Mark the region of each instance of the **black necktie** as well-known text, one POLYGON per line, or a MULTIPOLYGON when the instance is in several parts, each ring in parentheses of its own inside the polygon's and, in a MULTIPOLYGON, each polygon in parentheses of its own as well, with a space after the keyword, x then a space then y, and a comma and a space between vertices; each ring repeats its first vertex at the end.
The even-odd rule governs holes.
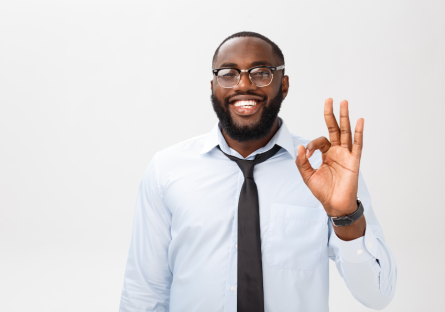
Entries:
POLYGON ((238 287, 237 298, 237 312, 264 312, 263 280, 261 252, 260 223, 258 193, 257 187, 253 177, 254 166, 265 161, 277 153, 281 147, 276 145, 270 150, 261 154, 257 154, 254 160, 243 160, 224 153, 228 158, 237 163, 244 175, 244 182, 241 189, 238 208, 238 250, 237 283, 238 287))

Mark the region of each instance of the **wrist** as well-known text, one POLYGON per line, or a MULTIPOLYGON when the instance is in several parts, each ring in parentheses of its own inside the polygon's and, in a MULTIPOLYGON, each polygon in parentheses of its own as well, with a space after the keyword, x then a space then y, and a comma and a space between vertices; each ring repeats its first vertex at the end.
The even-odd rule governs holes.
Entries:
POLYGON ((328 216, 337 218, 338 217, 342 217, 347 216, 353 213, 358 209, 359 205, 359 204, 356 198, 353 199, 347 209, 344 209, 344 208, 340 210, 333 208, 325 208, 326 213, 327 211, 328 216))
POLYGON ((335 233, 339 239, 343 240, 344 241, 349 241, 354 240, 365 235, 366 227, 366 222, 365 217, 363 214, 357 221, 352 224, 347 226, 337 227, 333 226, 335 233))
POLYGON ((360 200, 357 197, 356 203, 358 207, 357 208, 354 212, 347 215, 338 217, 332 216, 328 214, 328 216, 331 220, 333 226, 338 227, 348 226, 360 219, 364 212, 364 209, 362 204, 360 200))

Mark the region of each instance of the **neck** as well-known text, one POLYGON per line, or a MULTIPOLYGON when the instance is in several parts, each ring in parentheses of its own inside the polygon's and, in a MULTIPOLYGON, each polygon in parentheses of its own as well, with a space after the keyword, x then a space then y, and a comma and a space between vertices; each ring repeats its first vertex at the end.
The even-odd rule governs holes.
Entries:
POLYGON ((225 133, 223 129, 221 131, 229 147, 236 151, 245 158, 252 153, 260 148, 265 146, 268 143, 278 130, 278 117, 274 123, 271 130, 267 136, 261 139, 253 141, 241 142, 232 139, 225 133))

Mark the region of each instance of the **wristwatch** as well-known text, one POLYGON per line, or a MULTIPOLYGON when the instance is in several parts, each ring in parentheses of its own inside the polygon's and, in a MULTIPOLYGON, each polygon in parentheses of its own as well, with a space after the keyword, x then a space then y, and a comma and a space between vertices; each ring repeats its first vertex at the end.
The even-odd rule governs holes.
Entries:
POLYGON ((361 201, 357 197, 357 203, 358 207, 356 211, 349 215, 340 217, 332 217, 328 215, 328 216, 332 222, 333 225, 337 227, 342 226, 346 226, 350 225, 356 221, 363 215, 364 211, 364 209, 361 201))

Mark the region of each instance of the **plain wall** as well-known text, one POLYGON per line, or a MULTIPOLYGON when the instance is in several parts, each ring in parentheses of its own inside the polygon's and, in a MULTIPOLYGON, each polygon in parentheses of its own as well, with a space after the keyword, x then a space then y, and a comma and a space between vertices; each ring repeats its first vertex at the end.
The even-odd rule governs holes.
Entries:
MULTIPOLYGON (((324 98, 333 97, 337 113, 341 99, 349 100, 352 123, 362 116, 365 120, 364 147, 361 168, 372 197, 374 209, 398 264, 398 282, 395 298, 386 311, 439 311, 445 291, 444 246, 444 159, 443 121, 445 114, 445 1, 143 1, 5 1, 0 1, 0 311, 117 311, 130 239, 136 194, 143 172, 155 152, 173 144, 210 131, 216 120, 210 101, 211 60, 215 49, 224 38, 238 31, 250 30, 265 34, 281 47, 286 61, 286 73, 290 78, 290 91, 280 114, 292 132, 310 139, 328 135, 323 116, 324 98)), ((369 311, 352 297, 335 268, 331 265, 331 311, 369 311)))

